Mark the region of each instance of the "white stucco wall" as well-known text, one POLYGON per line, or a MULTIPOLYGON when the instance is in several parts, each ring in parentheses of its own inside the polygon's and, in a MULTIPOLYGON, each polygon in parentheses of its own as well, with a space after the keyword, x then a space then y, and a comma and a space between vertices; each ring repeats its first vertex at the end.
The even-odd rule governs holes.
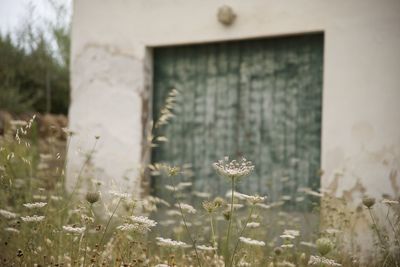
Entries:
MULTIPOLYGON (((137 170, 142 159, 143 114, 142 109, 146 108, 151 90, 146 81, 151 77, 151 70, 146 62, 150 60, 148 47, 177 44, 205 42, 296 34, 318 31, 325 32, 322 137, 322 168, 325 172, 322 181, 323 187, 328 187, 337 175, 338 179, 336 184, 339 191, 353 186, 358 178, 365 185, 369 194, 379 196, 383 193, 393 193, 388 177, 392 170, 399 171, 400 153, 400 0, 349 0, 330 1, 312 0, 254 0, 250 1, 236 0, 203 0, 199 1, 187 0, 158 1, 154 0, 80 0, 74 2, 72 33, 72 88, 70 112, 70 128, 78 134, 72 139, 68 166, 69 183, 73 183, 76 171, 81 167, 82 157, 75 156, 77 149, 90 150, 96 134, 101 136, 94 159, 95 166, 105 170, 98 173, 98 178, 108 183, 114 182, 124 190, 138 190, 137 170), (216 20, 218 6, 229 4, 239 16, 232 26, 226 28, 216 20), (121 179, 127 173, 128 180, 121 179)), ((400 172, 396 179, 400 183, 400 172)))

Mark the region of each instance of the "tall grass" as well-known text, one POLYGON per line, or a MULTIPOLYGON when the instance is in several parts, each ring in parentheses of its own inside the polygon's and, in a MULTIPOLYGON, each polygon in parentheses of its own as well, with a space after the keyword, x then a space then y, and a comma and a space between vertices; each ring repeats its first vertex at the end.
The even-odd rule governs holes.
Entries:
MULTIPOLYGON (((354 207, 343 199, 307 189, 300 190, 299 197, 314 199, 318 204, 321 200, 323 218, 319 228, 318 221, 306 221, 305 214, 283 210, 285 199, 277 202, 268 202, 266 196, 255 196, 235 191, 235 184, 244 179, 251 179, 250 174, 256 166, 244 159, 231 160, 227 158, 218 160, 211 167, 233 187, 225 196, 217 196, 209 192, 191 192, 192 183, 183 178, 185 168, 163 164, 150 164, 144 167, 160 178, 170 182, 165 188, 173 195, 172 201, 168 202, 155 196, 149 196, 139 199, 128 192, 104 191, 98 183, 86 188, 87 192, 82 195, 76 190, 65 191, 65 146, 61 147, 54 138, 47 140, 45 150, 37 138, 35 122, 33 117, 29 122, 14 121, 0 141, 0 176, 1 180, 0 207, 0 258, 2 266, 311 266, 400 266, 399 244, 400 236, 399 218, 400 210, 398 199, 387 197, 381 201, 365 197, 360 205, 354 207), (353 222, 360 220, 366 224, 368 232, 375 240, 375 251, 367 261, 362 261, 357 244, 357 227, 353 222), (385 216, 378 215, 384 208, 385 216)), ((83 163, 76 188, 79 188, 86 176, 85 170, 90 164, 94 148, 83 163)), ((163 121, 172 118, 170 109, 164 109, 163 121)), ((166 140, 152 135, 148 144, 153 147, 155 140, 166 140)), ((69 139, 74 138, 73 133, 65 129, 65 134, 69 139)), ((318 217, 321 211, 315 208, 313 217, 318 217)), ((94 146, 99 137, 93 137, 94 146)), ((157 127, 165 122, 156 122, 157 127)))

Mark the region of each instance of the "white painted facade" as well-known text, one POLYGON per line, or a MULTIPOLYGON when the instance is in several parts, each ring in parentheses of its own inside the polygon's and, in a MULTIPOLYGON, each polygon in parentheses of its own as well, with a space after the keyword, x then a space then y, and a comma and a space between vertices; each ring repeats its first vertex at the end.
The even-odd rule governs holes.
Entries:
POLYGON ((96 134, 100 136, 93 162, 95 167, 101 169, 95 177, 105 182, 108 189, 112 185, 121 190, 139 193, 140 184, 138 172, 141 164, 147 158, 143 154, 144 125, 149 116, 152 89, 151 48, 157 46, 197 43, 299 34, 313 32, 324 32, 325 40, 324 54, 322 138, 322 168, 325 173, 322 178, 322 187, 329 188, 336 175, 338 192, 354 186, 358 179, 366 188, 368 194, 379 197, 384 193, 393 194, 388 175, 397 170, 398 174, 395 179, 400 185, 400 0, 341 0, 337 1, 305 0, 290 1, 258 0, 245 1, 241 0, 173 0, 167 1, 145 0, 80 0, 74 2, 73 14, 71 63, 72 87, 70 113, 70 129, 77 133, 71 140, 68 167, 69 184, 73 184, 84 158, 76 154, 78 150, 87 151, 91 149, 96 134), (232 26, 225 26, 217 21, 217 9, 223 5, 230 5, 238 16, 232 26))

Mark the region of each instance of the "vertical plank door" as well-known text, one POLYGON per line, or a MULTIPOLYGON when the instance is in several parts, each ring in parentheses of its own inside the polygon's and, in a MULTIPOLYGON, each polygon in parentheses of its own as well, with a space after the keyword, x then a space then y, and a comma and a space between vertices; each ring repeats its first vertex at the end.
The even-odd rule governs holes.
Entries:
MULTIPOLYGON (((256 193, 269 196, 270 201, 277 201, 283 198, 295 205, 296 194, 300 187, 318 188, 320 183, 317 173, 320 167, 322 92, 323 44, 323 34, 308 35, 205 44, 154 48, 154 68, 153 119, 157 120, 166 98, 172 87, 180 92, 174 111, 175 117, 165 126, 157 130, 157 134, 166 136, 169 141, 152 150, 152 162, 165 162, 175 165, 192 164, 193 177, 187 179, 193 182, 192 191, 209 192, 215 195, 225 194, 230 184, 216 175, 211 164, 224 156, 237 157, 244 156, 256 165, 255 174, 238 184, 238 191, 249 194, 256 193)), ((169 193, 165 191, 164 186, 169 181, 155 176, 151 182, 155 194, 167 198, 169 193)))

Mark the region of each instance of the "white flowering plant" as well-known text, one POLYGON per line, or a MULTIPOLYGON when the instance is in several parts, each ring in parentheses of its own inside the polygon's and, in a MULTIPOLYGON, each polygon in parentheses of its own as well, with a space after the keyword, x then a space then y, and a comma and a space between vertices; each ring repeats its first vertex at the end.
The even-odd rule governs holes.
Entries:
MULTIPOLYGON (((231 186, 227 194, 220 196, 213 191, 201 192, 195 188, 196 179, 189 180, 184 174, 188 169, 184 166, 170 166, 164 163, 153 163, 142 167, 146 171, 166 180, 165 193, 171 197, 166 200, 157 195, 147 195, 140 198, 132 193, 121 190, 105 190, 95 178, 91 162, 99 137, 93 137, 93 149, 87 153, 75 186, 69 192, 65 188, 65 154, 74 132, 65 129, 60 137, 49 136, 44 140, 37 141, 35 117, 25 122, 13 123, 0 140, 0 228, 0 261, 5 266, 211 266, 219 267, 248 266, 351 266, 400 266, 399 246, 400 234, 400 207, 398 198, 389 196, 379 201, 371 197, 365 197, 360 206, 352 207, 344 198, 308 188, 301 188, 292 196, 267 196, 238 191, 237 183, 246 179, 252 179, 251 174, 257 171, 256 167, 250 160, 243 158, 234 160, 224 157, 208 167, 231 186), (363 260, 359 248, 350 246, 357 237, 353 226, 355 222, 373 226, 368 233, 376 242, 376 249, 369 260, 363 260), (317 208, 301 212, 287 207, 293 198, 299 203, 307 198, 314 200, 317 208), (378 215, 378 206, 387 211, 383 217, 378 215)), ((159 146, 172 139, 152 134, 155 127, 163 127, 174 117, 172 107, 175 100, 169 99, 160 121, 150 125, 149 149, 159 146)), ((169 98, 176 98, 179 92, 173 91, 169 98)))

